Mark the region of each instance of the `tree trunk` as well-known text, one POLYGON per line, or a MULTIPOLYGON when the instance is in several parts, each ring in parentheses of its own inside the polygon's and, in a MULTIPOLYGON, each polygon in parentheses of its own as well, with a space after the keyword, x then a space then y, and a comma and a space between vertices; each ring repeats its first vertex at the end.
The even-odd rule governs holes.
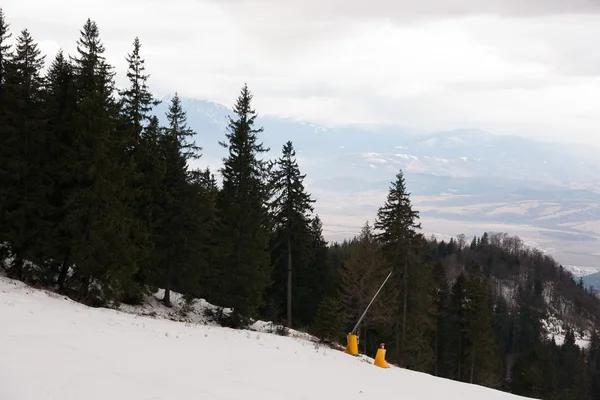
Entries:
POLYGON ((458 381, 462 381, 461 371, 462 355, 462 337, 459 333, 458 354, 458 381))
POLYGON ((434 370, 434 374, 435 376, 439 376, 438 371, 439 353, 438 346, 438 329, 439 321, 440 320, 436 321, 435 330, 435 357, 434 370))
POLYGON ((287 288, 287 324, 288 328, 292 328, 292 263, 291 240, 288 234, 287 243, 288 260, 287 288))
POLYGON ((164 295, 163 302, 165 306, 170 307, 172 306, 171 302, 170 297, 171 276, 171 266, 169 262, 167 265, 167 269, 165 285, 165 291, 164 295))
POLYGON ((69 255, 67 254, 64 259, 63 262, 57 281, 59 291, 63 291, 69 267, 69 255))
POLYGON ((470 382, 472 385, 473 381, 474 372, 475 358, 475 352, 473 352, 471 359, 470 377, 470 382))
POLYGON ((517 322, 515 317, 513 320, 513 329, 512 346, 512 354, 516 353, 515 352, 516 340, 516 326, 517 322))
MULTIPOLYGON (((400 366, 404 366, 404 360, 401 359, 401 329, 400 324, 401 322, 400 317, 396 314, 396 308, 393 316, 394 320, 394 324, 395 354, 397 361, 400 365, 400 366)), ((400 308, 400 296, 396 295, 394 299, 395 307, 400 308)), ((398 278, 397 288, 400 288, 401 283, 400 278, 401 280, 401 274, 397 274, 398 278)))
POLYGON ((395 333, 396 331, 395 337, 396 347, 395 351, 397 360, 400 365, 403 366, 404 360, 401 360, 400 353, 401 355, 401 345, 400 326, 399 328, 400 323, 400 319, 396 317, 395 320, 395 327, 396 325, 395 333))
POLYGON ((85 275, 81 280, 81 289, 79 297, 79 300, 83 302, 84 304, 88 304, 88 299, 87 299, 89 292, 90 279, 89 275, 85 275))
POLYGON ((408 251, 405 258, 404 273, 404 295, 403 306, 402 329, 402 349, 404 349, 406 342, 406 330, 407 312, 408 290, 408 251))

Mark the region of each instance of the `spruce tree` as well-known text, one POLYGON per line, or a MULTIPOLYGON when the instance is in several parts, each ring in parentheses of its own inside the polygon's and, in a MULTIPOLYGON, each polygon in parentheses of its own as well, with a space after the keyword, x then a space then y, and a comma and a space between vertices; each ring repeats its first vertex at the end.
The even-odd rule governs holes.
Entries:
POLYGON ((5 14, 2 8, 0 6, 0 102, 2 98, 2 93, 4 85, 5 79, 5 71, 6 63, 10 60, 11 54, 10 50, 11 46, 8 41, 12 35, 10 32, 10 26, 6 20, 5 14))
POLYGON ((167 115, 169 125, 163 131, 159 140, 163 168, 163 172, 157 200, 161 208, 156 216, 155 235, 155 254, 159 279, 165 290, 163 300, 166 306, 171 306, 170 292, 174 282, 186 292, 197 290, 196 284, 199 283, 199 277, 204 266, 204 259, 200 239, 201 225, 199 209, 200 205, 199 191, 192 183, 193 176, 188 169, 187 160, 199 158, 200 147, 187 140, 196 134, 187 125, 187 116, 182 107, 180 97, 176 93, 171 101, 167 115))
POLYGON ((477 238, 478 237, 474 236, 470 245, 470 250, 476 250, 477 248, 477 238))
POLYGON ((52 191, 48 198, 49 206, 45 214, 45 218, 50 224, 48 246, 45 251, 46 256, 56 261, 59 265, 56 280, 59 290, 64 290, 68 272, 72 260, 71 253, 71 232, 65 219, 68 213, 67 200, 76 188, 75 180, 70 168, 71 159, 66 157, 73 145, 76 135, 74 116, 77 108, 77 99, 74 78, 74 68, 64 56, 63 52, 59 51, 50 66, 47 77, 46 105, 45 110, 47 155, 48 161, 45 166, 47 177, 51 179, 52 191))
POLYGON ((379 208, 375 225, 375 229, 381 231, 377 235, 378 240, 382 243, 384 252, 394 271, 394 276, 387 289, 395 294, 396 298, 391 306, 398 315, 393 326, 394 338, 394 346, 392 355, 406 367, 421 370, 427 370, 433 360, 433 351, 427 336, 432 328, 431 311, 433 304, 429 291, 431 275, 428 271, 428 265, 421 263, 420 254, 423 244, 423 237, 417 230, 421 228, 417 211, 413 210, 410 200, 410 193, 407 192, 403 172, 399 171, 389 191, 385 205, 379 208))
POLYGON ((6 110, 10 103, 5 94, 5 73, 7 64, 12 56, 11 47, 9 40, 12 35, 2 7, 0 7, 0 182, 4 182, 0 186, 0 257, 8 255, 10 251, 10 234, 8 230, 10 226, 6 219, 4 210, 9 199, 9 193, 6 179, 10 179, 10 173, 7 173, 9 166, 9 159, 11 155, 9 147, 11 140, 10 136, 14 134, 7 125, 8 117, 6 110))
POLYGON ((471 264, 469 270, 469 276, 466 282, 463 302, 464 306, 464 320, 465 324, 464 331, 465 340, 464 344, 465 358, 468 368, 468 382, 480 384, 491 387, 498 387, 500 380, 499 362, 494 341, 492 326, 492 311, 488 299, 488 290, 487 281, 477 264, 471 264))
POLYGON ((45 82, 42 72, 44 65, 44 57, 29 32, 25 28, 17 39, 14 54, 5 65, 1 113, 2 126, 0 130, 2 137, 2 168, 0 174, 3 189, 0 196, 2 227, 16 256, 16 261, 11 271, 11 275, 22 278, 22 257, 38 263, 43 262, 44 224, 43 213, 47 205, 47 198, 50 188, 47 183, 46 156, 47 147, 43 115, 45 82))
MULTIPOLYGON (((564 342, 560 349, 559 356, 559 360, 561 368, 558 377, 558 389, 567 396, 577 385, 581 386, 581 382, 577 382, 577 377, 580 367, 577 366, 580 361, 580 350, 576 343, 573 329, 568 327, 565 334, 564 342)), ((582 393, 582 388, 577 389, 582 393)))
POLYGON ((79 283, 80 298, 87 302, 104 302, 108 300, 118 300, 137 268, 139 249, 134 246, 135 220, 131 205, 133 197, 127 183, 131 181, 134 166, 128 151, 134 143, 122 126, 118 104, 115 99, 114 72, 112 67, 107 63, 103 54, 105 50, 100 38, 97 24, 89 19, 84 24, 77 46, 77 56, 73 58, 74 76, 77 99, 77 109, 74 116, 75 137, 65 157, 71 158, 72 165, 70 179, 76 187, 67 201, 68 213, 67 222, 72 240, 72 262, 77 266, 74 276, 79 283))
POLYGON ((308 261, 297 274, 295 282, 297 320, 302 324, 309 324, 315 318, 319 305, 325 298, 336 296, 336 278, 332 267, 328 257, 328 244, 323 235, 323 226, 319 215, 317 214, 311 219, 309 228, 310 240, 310 245, 308 253, 308 261))
POLYGON ((465 340, 464 336, 466 323, 465 310, 466 306, 464 301, 466 297, 466 278, 463 272, 455 280, 451 289, 449 304, 449 326, 444 356, 445 363, 448 369, 448 377, 455 380, 462 381, 465 368, 465 340))
POLYGON ((538 344, 527 351, 518 358, 512 369, 511 389, 512 393, 523 396, 542 399, 549 399, 554 398, 555 393, 551 387, 554 380, 552 375, 548 376, 548 366, 552 365, 545 359, 543 350, 538 344))
POLYGON ((199 198, 197 206, 201 225, 200 236, 200 249, 203 255, 204 266, 197 276, 200 282, 197 288, 197 297, 211 298, 213 289, 219 286, 220 282, 212 280, 214 276, 214 270, 217 258, 216 249, 218 249, 219 240, 217 235, 218 219, 217 201, 219 190, 215 176, 208 167, 200 171, 193 171, 193 182, 198 191, 199 198))
POLYGON ((136 137, 141 137, 145 124, 150 122, 151 117, 149 114, 153 107, 161 103, 155 99, 149 90, 147 83, 149 75, 145 73, 145 61, 140 55, 141 44, 137 36, 133 43, 133 49, 131 53, 127 55, 126 60, 128 63, 127 77, 129 82, 129 87, 119 92, 121 97, 121 109, 127 123, 131 125, 136 137))
POLYGON ((544 328, 542 322, 542 310, 534 305, 536 300, 533 291, 532 285, 520 285, 517 287, 516 300, 516 311, 513 323, 513 335, 512 352, 518 352, 525 351, 530 349, 542 340, 544 328))
POLYGON ((133 51, 125 57, 129 67, 126 74, 129 83, 128 87, 119 91, 123 129, 130 138, 132 145, 129 149, 135 168, 128 185, 134 198, 136 221, 137 219, 138 244, 142 249, 143 256, 139 261, 141 265, 135 276, 135 280, 127 290, 126 301, 134 303, 141 301, 145 285, 151 283, 149 280, 153 270, 156 271, 156 258, 154 252, 153 231, 153 223, 155 216, 157 190, 156 186, 160 179, 162 171, 159 159, 159 150, 158 139, 161 132, 156 117, 149 114, 152 108, 160 103, 151 93, 147 84, 149 75, 145 73, 145 61, 140 55, 141 45, 139 40, 136 36, 133 43, 133 51))
MULTIPOLYGON (((7 111, 12 105, 5 93, 6 68, 12 56, 11 47, 9 40, 12 35, 10 32, 10 27, 6 19, 3 9, 0 6, 0 174, 3 171, 8 171, 8 160, 11 155, 9 148, 15 134, 8 124, 10 115, 7 111)), ((5 183, 0 186, 0 243, 9 240, 7 231, 8 224, 5 223, 2 211, 5 207, 4 203, 7 201, 8 191, 7 184, 5 183)), ((4 176, 0 175, 2 182, 7 182, 8 176, 4 176)))
MULTIPOLYGON (((384 259, 381 249, 374 236, 372 227, 366 222, 356 240, 351 243, 348 258, 340 272, 340 298, 345 310, 346 320, 353 325, 356 323, 389 273, 390 269, 389 263, 384 259)), ((361 337, 365 336, 369 328, 383 327, 390 318, 386 304, 389 300, 383 296, 389 292, 382 292, 373 302, 358 329, 362 333, 361 337)), ((362 339, 363 344, 367 341, 362 339)))
POLYGON ((338 342, 343 336, 344 318, 343 309, 339 299, 333 297, 329 297, 322 300, 319 305, 312 327, 311 331, 324 342, 338 342))
POLYGON ((220 241, 219 253, 220 293, 215 293, 215 301, 226 306, 234 308, 234 323, 240 322, 242 317, 252 317, 262 304, 265 290, 270 285, 271 267, 269 249, 270 226, 267 202, 270 196, 266 174, 268 170, 266 161, 259 158, 260 154, 269 151, 259 141, 258 136, 264 129, 254 127, 257 114, 251 105, 252 95, 245 84, 233 108, 236 119, 229 117, 228 131, 226 134, 227 142, 220 143, 229 151, 221 171, 223 181, 218 203, 220 212, 218 237, 220 241))
POLYGON ((572 388, 568 391, 571 398, 575 399, 586 400, 590 400, 594 398, 591 395, 591 381, 585 354, 583 351, 578 351, 578 358, 574 372, 574 380, 572 388))
POLYGON ((511 350, 511 319, 508 305, 504 297, 500 296, 495 299, 495 305, 493 313, 493 319, 492 323, 496 345, 501 360, 502 370, 502 384, 506 385, 507 358, 511 350))
POLYGON ((592 332, 590 339, 590 343, 588 349, 588 363, 590 374, 590 396, 595 399, 600 397, 600 336, 595 328, 592 332))
POLYGON ((434 264, 432 271, 433 276, 432 280, 433 284, 431 294, 435 305, 434 316, 434 333, 432 337, 434 353, 434 359, 433 372, 435 376, 447 376, 447 372, 444 363, 443 356, 445 352, 446 342, 449 326, 449 315, 448 304, 450 295, 445 271, 440 260, 434 264))
POLYGON ((275 265, 274 276, 275 287, 278 287, 282 276, 287 276, 287 305, 286 322, 288 327, 292 328, 292 260, 295 259, 296 271, 302 272, 303 262, 305 268, 307 260, 304 256, 310 248, 310 234, 309 229, 311 214, 313 210, 312 204, 314 201, 305 190, 303 183, 305 175, 301 175, 295 156, 295 151, 291 142, 289 141, 283 146, 282 155, 277 161, 271 177, 271 186, 274 198, 271 204, 274 224, 273 259, 275 265))

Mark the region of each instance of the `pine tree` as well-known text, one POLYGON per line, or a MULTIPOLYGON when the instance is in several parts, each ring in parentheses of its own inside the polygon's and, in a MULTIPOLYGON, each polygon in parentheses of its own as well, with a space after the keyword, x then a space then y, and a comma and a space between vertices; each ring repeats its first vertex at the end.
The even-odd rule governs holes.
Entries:
POLYGON ((499 355, 502 362, 502 384, 506 385, 507 358, 511 350, 511 321, 508 304, 504 298, 501 296, 495 299, 495 307, 493 313, 493 319, 492 323, 493 327, 495 340, 499 355))
POLYGON ((308 262, 302 265, 303 268, 297 273, 295 284, 295 292, 297 319, 299 323, 307 325, 315 318, 319 305, 326 297, 336 297, 336 278, 328 257, 328 244, 323 235, 323 226, 319 215, 317 213, 310 221, 309 231, 310 239, 308 254, 308 262))
POLYGON ((68 211, 67 222, 71 238, 73 263, 77 266, 74 277, 79 283, 80 298, 87 302, 104 302, 110 300, 118 300, 137 268, 136 262, 139 258, 139 249, 135 247, 134 213, 131 207, 133 196, 127 185, 133 172, 133 164, 128 152, 133 144, 130 136, 122 129, 119 108, 114 96, 115 92, 113 68, 106 61, 103 55, 105 50, 99 36, 99 30, 95 22, 88 19, 84 25, 77 46, 77 56, 73 58, 75 85, 77 97, 77 108, 74 118, 75 137, 65 157, 70 157, 72 164, 70 179, 76 187, 67 202, 68 211))
POLYGON ((434 368, 433 372, 435 376, 447 376, 445 365, 443 361, 443 356, 445 349, 447 335, 449 327, 449 316, 448 303, 450 295, 444 268, 440 260, 434 264, 432 271, 433 277, 432 295, 435 306, 435 317, 433 341, 434 357, 434 368))
POLYGON ((344 318, 342 305, 338 299, 333 297, 327 297, 319 305, 311 331, 323 341, 333 342, 337 342, 343 335, 344 318))
POLYGON ((49 207, 46 211, 45 218, 50 224, 48 246, 45 251, 46 256, 57 261, 59 264, 56 282, 60 291, 64 290, 68 272, 71 262, 71 233, 65 221, 68 211, 66 203, 76 187, 70 168, 71 160, 63 155, 69 153, 76 134, 74 117, 77 107, 77 99, 74 78, 74 68, 64 56, 63 52, 59 50, 48 71, 45 114, 46 121, 47 155, 48 161, 45 166, 46 174, 51 180, 52 191, 48 197, 49 207))
POLYGON ((180 97, 176 93, 171 101, 167 115, 169 125, 163 132, 159 140, 164 168, 164 174, 162 178, 158 200, 162 210, 157 216, 156 251, 155 255, 160 273, 160 280, 164 285, 165 292, 163 300, 166 306, 171 306, 170 293, 173 282, 178 282, 179 286, 184 286, 186 293, 196 289, 192 283, 197 283, 204 267, 203 253, 200 241, 201 224, 199 210, 201 203, 199 190, 191 184, 192 175, 188 170, 187 163, 188 159, 198 159, 200 147, 187 141, 196 133, 187 126, 187 116, 182 107, 180 97))
POLYGON ((6 63, 10 60, 11 56, 10 45, 8 41, 12 35, 9 30, 10 26, 6 20, 6 17, 2 8, 0 6, 0 102, 4 94, 2 93, 5 81, 5 71, 6 63))
POLYGON ((576 345, 574 332, 572 328, 568 327, 565 334, 564 342, 560 349, 559 358, 561 367, 559 372, 558 381, 558 387, 559 391, 565 394, 566 398, 577 384, 581 385, 581 382, 577 382, 577 372, 581 372, 578 366, 580 359, 580 348, 576 345))
POLYGON ((9 193, 7 179, 10 179, 9 166, 9 159, 11 155, 10 147, 14 141, 15 134, 13 129, 8 125, 10 114, 6 111, 15 103, 10 101, 5 92, 6 70, 8 64, 12 56, 11 46, 8 40, 12 35, 10 32, 10 27, 6 19, 3 9, 0 6, 0 179, 3 183, 0 187, 0 242, 2 245, 11 238, 8 232, 9 226, 3 211, 9 198, 9 193))
POLYGON ((465 368, 465 340, 464 335, 466 323, 465 309, 466 287, 466 278, 463 272, 454 281, 451 290, 449 304, 449 326, 447 339, 447 343, 444 354, 444 359, 448 369, 448 377, 452 379, 462 381, 465 368))
POLYGON ((267 204, 270 194, 266 175, 268 171, 266 161, 258 158, 260 154, 268 151, 258 140, 258 135, 264 128, 254 128, 256 113, 251 107, 252 95, 245 84, 233 108, 237 119, 229 118, 228 133, 226 133, 227 143, 220 142, 228 151, 221 173, 223 178, 222 189, 219 194, 218 208, 220 212, 218 236, 221 244, 219 251, 219 280, 222 285, 215 297, 216 302, 234 308, 234 323, 241 321, 241 317, 252 317, 262 304, 265 290, 270 283, 271 270, 269 247, 270 226, 267 204))
MULTIPOLYGON (((341 269, 340 290, 340 298, 344 307, 346 319, 349 323, 355 324, 371 301, 388 274, 390 269, 389 263, 384 259, 381 249, 374 236, 372 227, 366 222, 357 238, 350 246, 348 258, 341 269)), ((386 299, 384 295, 388 292, 378 294, 361 323, 359 330, 364 333, 359 336, 364 337, 369 328, 383 327, 390 318, 389 309, 386 305, 386 299)), ((367 343, 363 338, 362 342, 367 343)))
POLYGON ((141 44, 137 36, 133 43, 133 51, 125 57, 128 64, 127 76, 130 86, 124 90, 120 91, 121 99, 121 108, 126 120, 132 127, 136 137, 142 136, 144 124, 150 122, 150 118, 149 113, 153 107, 161 103, 155 99, 149 90, 147 83, 149 75, 145 73, 145 61, 140 54, 141 44))
POLYGON ((492 325, 492 312, 488 299, 487 279, 482 274, 480 268, 477 264, 471 264, 468 278, 465 285, 465 297, 462 301, 464 305, 464 320, 465 324, 464 331, 464 344, 465 358, 468 368, 468 382, 493 387, 499 387, 499 362, 495 346, 492 325))
POLYGON ((143 256, 140 260, 140 267, 135 276, 135 280, 127 290, 126 301, 133 303, 141 302, 144 286, 150 283, 150 276, 156 271, 156 258, 154 254, 153 226, 156 210, 157 183, 161 181, 162 167, 159 158, 159 143, 160 129, 157 118, 149 114, 152 108, 160 103, 151 93, 147 84, 149 75, 145 73, 145 61, 140 55, 141 45, 139 40, 136 36, 133 43, 133 51, 125 57, 128 64, 127 76, 129 83, 128 87, 119 91, 121 97, 119 102, 122 118, 122 128, 130 138, 132 145, 129 150, 135 168, 128 185, 135 204, 134 211, 137 218, 138 246, 142 248, 143 256))
POLYGON ((295 259, 296 270, 301 271, 303 263, 307 262, 305 256, 310 244, 309 224, 313 209, 312 205, 314 201, 305 190, 303 183, 305 175, 301 175, 295 156, 295 151, 291 142, 289 141, 283 146, 282 155, 277 161, 271 177, 271 186, 274 198, 271 204, 273 216, 274 227, 273 260, 275 264, 274 277, 275 287, 279 286, 280 277, 287 275, 287 315, 286 322, 288 327, 292 328, 292 260, 295 259))
POLYGON ((551 387, 553 382, 553 376, 548 374, 548 366, 552 365, 545 359, 543 349, 537 345, 534 348, 530 349, 524 354, 518 358, 512 370, 511 389, 512 393, 533 398, 545 399, 553 398, 554 392, 551 387))
POLYGON ((519 352, 531 349, 531 348, 542 340, 544 328, 541 321, 542 315, 541 310, 533 305, 536 300, 533 291, 532 285, 518 286, 516 298, 517 310, 513 323, 513 335, 512 352, 519 352))
POLYGON ((574 373, 575 377, 574 378, 573 387, 569 391, 571 398, 583 400, 590 400, 594 398, 591 397, 590 382, 590 376, 588 368, 586 364, 586 357, 584 352, 580 351, 578 354, 578 358, 576 363, 576 367, 574 373))
POLYGON ((589 347, 588 350, 588 365, 590 373, 590 396, 595 399, 600 398, 600 337, 598 334, 597 330, 594 329, 591 334, 589 347))
POLYGON ((433 351, 427 338, 432 326, 430 311, 433 305, 429 290, 430 275, 428 266, 421 262, 419 253, 422 249, 424 238, 416 231, 422 227, 417 221, 419 217, 417 211, 413 210, 410 200, 410 194, 406 190, 404 174, 400 170, 389 191, 385 205, 379 208, 375 224, 375 228, 381 232, 377 234, 378 240, 382 242, 384 252, 393 269, 395 276, 388 289, 397 295, 393 305, 398 315, 393 328, 395 344, 393 355, 406 367, 421 370, 427 370, 433 359, 433 351))
POLYGON ((219 243, 217 235, 217 230, 219 221, 218 216, 217 201, 219 193, 219 188, 215 177, 208 167, 201 171, 194 171, 194 179, 201 195, 198 213, 201 221, 201 250, 203 254, 203 259, 205 264, 199 276, 200 282, 197 297, 212 298, 212 290, 220 285, 220 282, 211 280, 214 276, 212 269, 215 268, 217 257, 215 253, 219 243))
POLYGON ((16 256, 16 262, 10 272, 12 276, 23 278, 22 262, 23 257, 38 263, 43 262, 44 223, 42 214, 47 206, 47 195, 50 189, 46 183, 46 143, 43 113, 44 107, 44 92, 45 82, 42 72, 44 65, 44 57, 28 31, 23 29, 17 40, 14 56, 4 64, 4 87, 1 110, 2 160, 3 165, 0 174, 3 189, 0 196, 2 227, 16 256))

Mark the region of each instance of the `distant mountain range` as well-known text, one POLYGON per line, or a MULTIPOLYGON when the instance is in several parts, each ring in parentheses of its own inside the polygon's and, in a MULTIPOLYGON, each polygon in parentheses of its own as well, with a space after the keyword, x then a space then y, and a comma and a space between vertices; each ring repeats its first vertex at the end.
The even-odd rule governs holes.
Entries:
MULTIPOLYGON (((287 118, 264 116, 258 111, 257 125, 265 128, 260 140, 271 150, 267 157, 278 157, 285 142, 291 139, 296 150, 300 167, 307 175, 306 186, 317 199, 316 210, 322 215, 329 238, 336 241, 356 234, 367 219, 373 220, 377 207, 383 204, 389 186, 399 169, 404 170, 408 188, 423 219, 424 230, 444 236, 451 236, 460 233, 481 235, 484 230, 504 231, 524 237, 530 243, 567 258, 564 262, 580 265, 596 266, 597 257, 592 249, 600 233, 600 162, 595 149, 572 145, 536 141, 520 137, 495 135, 478 129, 467 129, 421 134, 397 126, 345 127, 331 128, 287 118)), ((192 99, 181 99, 188 116, 188 125, 197 132, 196 143, 203 147, 203 157, 195 163, 202 168, 208 165, 216 172, 226 151, 217 143, 225 138, 229 108, 212 102, 192 99)), ((164 124, 168 102, 167 98, 155 109, 164 124)))
POLYGON ((583 278, 585 283, 585 278, 600 273, 600 268, 584 268, 576 266, 570 265, 563 265, 563 267, 566 271, 571 272, 572 275, 576 278, 583 278))
MULTIPOLYGON (((307 166, 314 165, 315 161, 326 159, 329 168, 322 172, 337 178, 341 174, 357 179, 353 184, 370 186, 374 178, 378 180, 389 180, 400 167, 407 173, 421 174, 425 176, 463 178, 455 182, 471 188, 471 183, 477 182, 477 187, 499 185, 487 179, 470 182, 467 178, 482 178, 496 177, 502 180, 502 188, 510 181, 514 187, 535 190, 581 189, 577 196, 588 195, 588 191, 600 191, 600 183, 597 178, 600 173, 600 164, 594 152, 582 147, 566 146, 562 144, 536 141, 520 137, 494 135, 478 129, 458 130, 418 135, 400 128, 391 126, 363 128, 347 127, 333 129, 318 125, 285 118, 262 116, 259 111, 258 125, 265 128, 262 139, 277 156, 286 140, 292 141, 301 159, 311 158, 307 166)), ((183 99, 183 105, 187 112, 189 125, 198 133, 197 141, 202 146, 207 157, 221 157, 226 153, 217 143, 224 138, 230 109, 222 105, 202 100, 183 99)), ((164 122, 168 101, 165 100, 156 110, 164 122)), ((451 184, 447 190, 454 189, 451 184)))
POLYGON ((585 287, 593 287, 597 293, 600 289, 600 272, 598 272, 593 274, 587 275, 582 278, 584 283, 585 287))

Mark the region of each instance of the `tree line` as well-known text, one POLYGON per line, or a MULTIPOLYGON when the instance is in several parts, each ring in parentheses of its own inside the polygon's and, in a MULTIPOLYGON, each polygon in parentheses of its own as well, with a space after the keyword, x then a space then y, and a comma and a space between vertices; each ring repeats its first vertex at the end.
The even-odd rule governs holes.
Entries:
POLYGON ((234 104, 222 145, 228 152, 219 171, 190 169, 189 161, 202 155, 177 92, 170 100, 164 127, 152 112, 158 101, 151 93, 139 38, 134 38, 131 52, 126 55, 128 87, 116 88, 114 68, 106 60, 98 26, 88 18, 80 32, 75 56, 57 53, 44 74, 45 57, 26 28, 11 42, 10 26, 0 11, 0 245, 5 257, 12 256, 6 274, 31 284, 54 289, 90 306, 138 304, 159 288, 164 288, 163 304, 171 306, 171 291, 181 292, 190 301, 199 297, 234 311, 219 322, 230 327, 245 327, 254 318, 273 320, 294 328, 304 328, 326 341, 342 341, 389 272, 393 273, 359 327, 360 349, 371 356, 382 341, 387 344, 389 360, 401 366, 439 376, 547 399, 588 399, 600 397, 600 356, 595 325, 600 313, 600 304, 593 291, 585 290, 549 256, 524 247, 520 239, 503 234, 485 233, 468 244, 464 235, 446 242, 424 237, 401 170, 397 174, 372 226, 368 221, 356 238, 328 245, 311 195, 306 191, 292 142, 285 142, 277 159, 267 159, 249 88, 244 84, 234 104), (548 337, 542 322, 559 309, 568 325, 563 345, 548 337), (591 330, 591 346, 582 351, 575 344, 575 330, 591 330))
POLYGON ((5 254, 14 257, 7 270, 9 276, 44 286, 51 286, 88 305, 108 305, 123 302, 135 304, 159 287, 165 289, 164 304, 170 306, 172 289, 185 294, 189 298, 203 297, 235 310, 228 323, 239 325, 258 315, 263 315, 308 324, 314 316, 319 303, 334 288, 327 273, 327 244, 323 238, 321 220, 314 212, 310 196, 305 190, 291 141, 283 145, 280 159, 268 160, 262 156, 268 150, 261 142, 250 90, 244 84, 236 100, 222 145, 229 151, 219 172, 223 181, 219 187, 214 171, 189 169, 189 161, 201 157, 202 148, 193 140, 196 133, 187 123, 187 116, 177 92, 170 101, 164 127, 152 111, 159 103, 151 93, 140 41, 135 37, 130 54, 126 54, 128 87, 116 88, 115 71, 103 55, 105 49, 96 23, 88 18, 81 30, 74 57, 59 51, 44 74, 45 59, 27 28, 10 45, 11 31, 4 14, 0 12, 0 180, 0 238, 5 254))
POLYGON ((450 379, 487 386, 521 395, 547 399, 591 399, 600 397, 600 341, 597 331, 597 324, 600 318, 600 303, 594 289, 587 289, 551 257, 538 250, 525 247, 521 239, 502 233, 486 232, 469 243, 463 234, 446 241, 423 237, 418 231, 418 213, 412 209, 401 171, 390 188, 387 202, 379 210, 375 225, 365 224, 357 238, 329 246, 332 257, 340 272, 338 312, 343 315, 339 330, 327 323, 322 330, 328 338, 342 340, 343 333, 356 321, 391 269, 396 277, 390 286, 384 286, 359 328, 359 346, 363 352, 373 355, 380 342, 388 343, 388 358, 401 366, 450 379), (553 318, 560 320, 565 334, 555 338, 553 331, 544 324, 553 318), (576 334, 588 336, 589 341, 576 345, 576 334), (564 335, 563 343, 556 343, 564 335))

